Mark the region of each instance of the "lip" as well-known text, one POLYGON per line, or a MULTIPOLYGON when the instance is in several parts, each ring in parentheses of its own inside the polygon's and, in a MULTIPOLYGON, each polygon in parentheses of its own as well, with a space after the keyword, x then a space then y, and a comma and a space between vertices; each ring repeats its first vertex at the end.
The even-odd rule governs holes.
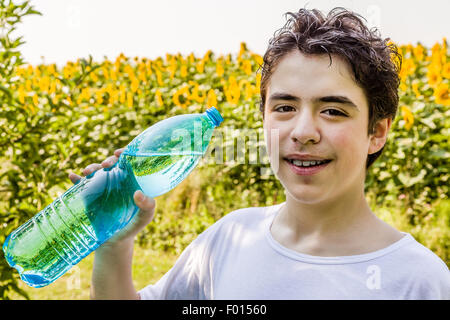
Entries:
POLYGON ((291 169, 296 175, 307 176, 316 174, 326 168, 332 161, 317 166, 309 167, 298 167, 293 164, 289 161, 285 159, 283 160, 288 164, 291 169))
POLYGON ((333 159, 325 158, 323 157, 310 154, 290 154, 286 156, 285 155, 284 159, 305 160, 305 161, 312 160, 331 160, 333 159))

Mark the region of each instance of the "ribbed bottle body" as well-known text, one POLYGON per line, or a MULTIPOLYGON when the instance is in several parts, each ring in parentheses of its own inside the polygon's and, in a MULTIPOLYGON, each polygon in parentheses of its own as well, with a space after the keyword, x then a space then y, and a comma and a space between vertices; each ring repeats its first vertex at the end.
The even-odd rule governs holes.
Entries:
POLYGON ((22 280, 32 287, 41 287, 47 285, 57 279, 109 238, 118 230, 126 224, 137 211, 137 207, 132 200, 133 194, 139 187, 133 176, 116 166, 111 170, 99 170, 92 177, 82 179, 79 183, 73 186, 32 218, 10 234, 3 245, 5 256, 9 264, 18 270, 22 280))

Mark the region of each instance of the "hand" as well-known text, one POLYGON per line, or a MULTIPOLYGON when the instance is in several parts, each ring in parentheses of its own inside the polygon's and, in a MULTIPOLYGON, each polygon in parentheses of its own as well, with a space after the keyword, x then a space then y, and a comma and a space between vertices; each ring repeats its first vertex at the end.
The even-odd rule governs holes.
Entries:
MULTIPOLYGON (((83 176, 86 176, 90 174, 95 171, 113 166, 118 160, 120 155, 124 150, 126 148, 121 148, 114 151, 114 156, 111 156, 106 159, 100 164, 97 163, 88 165, 82 172, 83 176)), ((82 177, 76 174, 71 172, 70 174, 69 172, 69 178, 73 183, 77 183, 82 177)))
MULTIPOLYGON (((127 225, 102 245, 115 245, 124 242, 134 241, 135 236, 151 222, 153 218, 156 203, 154 199, 146 196, 138 189, 134 194, 134 202, 139 207, 139 211, 137 213, 127 225)), ((82 172, 85 177, 95 171, 113 166, 118 160, 120 155, 124 150, 125 148, 114 150, 114 156, 111 156, 106 159, 100 164, 97 163, 88 165, 82 172)), ((77 183, 82 177, 74 173, 69 173, 69 178, 73 183, 77 183)))

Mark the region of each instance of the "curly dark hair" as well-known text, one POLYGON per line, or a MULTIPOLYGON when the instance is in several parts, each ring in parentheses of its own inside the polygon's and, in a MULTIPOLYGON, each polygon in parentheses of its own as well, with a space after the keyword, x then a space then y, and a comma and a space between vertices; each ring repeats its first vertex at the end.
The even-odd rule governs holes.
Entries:
MULTIPOLYGON (((402 59, 397 47, 388 38, 382 39, 377 29, 373 28, 369 30, 363 22, 363 17, 344 8, 338 7, 333 9, 325 16, 319 11, 315 9, 309 10, 301 8, 297 13, 288 12, 284 15, 289 18, 284 27, 276 31, 274 35, 270 40, 268 48, 264 55, 263 60, 260 89, 261 94, 260 109, 264 114, 267 87, 271 76, 279 62, 284 56, 294 50, 298 50, 304 54, 329 54, 331 64, 332 55, 336 55, 348 62, 352 69, 355 82, 362 87, 368 100, 369 108, 369 117, 368 134, 374 133, 375 125, 379 120, 386 118, 394 119, 396 115, 399 101, 398 88, 400 81, 398 73, 401 67, 402 59)), ((366 162, 366 170, 381 154, 384 148, 379 151, 369 155, 366 162)))

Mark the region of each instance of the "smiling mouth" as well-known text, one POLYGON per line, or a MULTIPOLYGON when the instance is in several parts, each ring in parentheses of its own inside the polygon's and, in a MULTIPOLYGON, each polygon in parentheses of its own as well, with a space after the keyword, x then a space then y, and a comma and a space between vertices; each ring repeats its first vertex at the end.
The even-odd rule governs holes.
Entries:
POLYGON ((286 161, 294 165, 294 166, 302 168, 317 167, 321 165, 326 164, 332 161, 333 160, 305 160, 289 159, 285 158, 286 161))

